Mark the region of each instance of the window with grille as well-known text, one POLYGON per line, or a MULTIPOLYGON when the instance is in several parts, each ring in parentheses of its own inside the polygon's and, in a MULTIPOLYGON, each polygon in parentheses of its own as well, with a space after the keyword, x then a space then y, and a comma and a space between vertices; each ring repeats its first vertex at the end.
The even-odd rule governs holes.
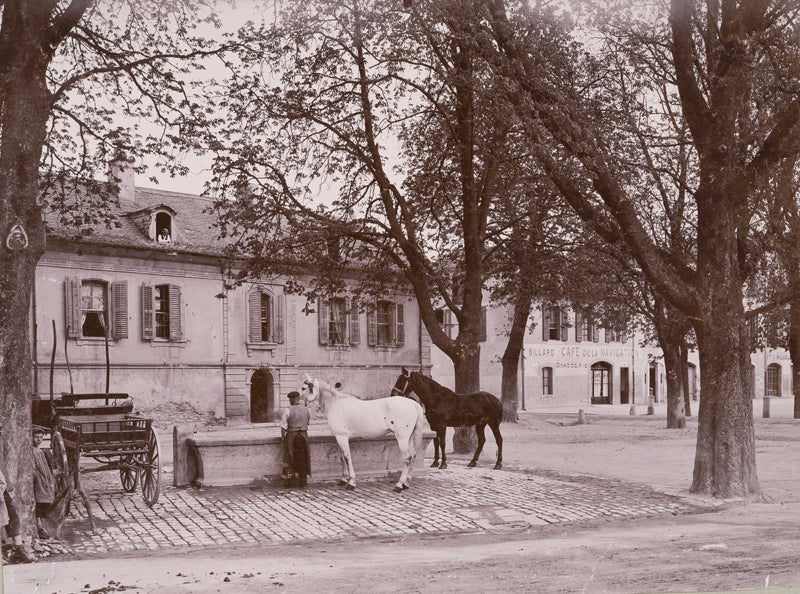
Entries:
POLYGON ((542 367, 542 395, 553 395, 553 369, 550 367, 542 367))
POLYGON ((154 292, 155 308, 155 334, 156 338, 169 339, 170 335, 170 322, 169 299, 169 285, 157 285, 154 292))
POLYGON ((374 347, 394 347, 403 345, 405 341, 403 304, 387 300, 381 300, 375 303, 374 307, 368 308, 367 314, 368 334, 368 345, 374 347))
POLYGON ((542 337, 543 341, 554 340, 568 341, 568 329, 569 325, 567 309, 555 304, 544 304, 542 307, 542 337))
POLYGON ((772 397, 777 397, 781 396, 781 365, 774 363, 767 367, 767 383, 766 395, 772 397))
POLYGON ((595 323, 591 316, 578 312, 576 315, 576 341, 579 342, 583 341, 594 342, 599 342, 599 328, 595 323))

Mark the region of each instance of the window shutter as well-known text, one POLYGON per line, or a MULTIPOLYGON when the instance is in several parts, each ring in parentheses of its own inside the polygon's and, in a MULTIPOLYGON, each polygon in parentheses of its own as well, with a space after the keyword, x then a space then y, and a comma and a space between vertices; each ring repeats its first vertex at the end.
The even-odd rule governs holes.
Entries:
POLYGON ((580 312, 576 312, 575 338, 576 342, 581 342, 583 338, 582 328, 583 321, 583 317, 580 312))
POLYGON ((319 343, 323 345, 329 344, 329 305, 324 299, 318 299, 318 312, 319 334, 319 343))
POLYGON ((605 332, 605 342, 608 343, 612 342, 612 331, 606 327, 605 332))
POLYGON ((183 333, 181 323, 181 288, 176 285, 169 285, 169 309, 170 331, 170 340, 175 341, 183 340, 183 333))
POLYGON ((565 307, 561 309, 561 313, 560 330, 561 340, 565 342, 568 341, 568 332, 569 320, 568 313, 565 307))
POLYGON ((273 338, 275 343, 284 343, 284 323, 285 295, 281 294, 273 298, 274 323, 273 326, 273 338))
POLYGON ((595 342, 599 342, 599 329, 597 325, 592 321, 591 325, 592 333, 592 340, 595 342))
POLYGON ((402 303, 395 304, 396 312, 396 345, 401 346, 405 344, 404 321, 404 307, 402 303))
POLYGON ((153 340, 155 332, 155 317, 154 294, 154 289, 152 285, 144 284, 142 286, 142 338, 146 340, 153 340))
POLYGON ((367 312, 367 344, 371 347, 377 346, 377 305, 370 307, 367 312))
POLYGON ((116 340, 128 338, 128 317, 127 304, 128 300, 127 285, 127 281, 116 281, 111 284, 111 288, 112 300, 111 298, 112 308, 111 316, 112 322, 112 338, 116 340))
POLYGON ((481 311, 480 324, 479 339, 478 337, 479 342, 486 342, 488 337, 487 334, 487 307, 482 305, 481 311))
POLYGON ((257 289, 251 292, 248 299, 249 303, 249 338, 250 342, 261 342, 262 340, 260 316, 261 308, 261 291, 257 289))
POLYGON ((349 327, 349 345, 356 345, 360 344, 360 326, 359 303, 358 299, 353 298, 349 303, 350 304, 349 327))
POLYGON ((82 316, 81 301, 81 281, 76 278, 71 279, 67 278, 65 281, 65 317, 66 333, 68 338, 78 338, 82 336, 81 320, 82 316))
POLYGON ((542 341, 549 341, 550 322, 552 313, 549 305, 542 305, 542 341))

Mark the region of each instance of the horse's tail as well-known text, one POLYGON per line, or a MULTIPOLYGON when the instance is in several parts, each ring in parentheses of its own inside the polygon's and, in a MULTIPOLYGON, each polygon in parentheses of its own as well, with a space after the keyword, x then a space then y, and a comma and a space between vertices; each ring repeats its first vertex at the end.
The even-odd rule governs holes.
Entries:
POLYGON ((413 456, 422 453, 422 446, 425 421, 424 411, 421 405, 415 402, 417 414, 417 419, 413 429, 409 446, 410 454, 413 456))

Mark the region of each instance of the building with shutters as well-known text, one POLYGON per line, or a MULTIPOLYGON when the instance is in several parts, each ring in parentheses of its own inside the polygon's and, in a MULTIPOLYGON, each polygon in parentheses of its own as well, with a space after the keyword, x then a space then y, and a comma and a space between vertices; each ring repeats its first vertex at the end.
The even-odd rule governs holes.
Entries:
POLYGON ((387 295, 373 302, 358 302, 347 294, 318 302, 311 315, 304 312, 305 298, 287 293, 281 279, 250 283, 226 292, 222 275, 223 243, 216 239, 208 197, 136 187, 133 170, 124 162, 116 162, 111 170, 120 187, 118 226, 94 229, 92 234, 76 238, 74 229, 61 225, 56 214, 48 216, 47 251, 38 264, 32 308, 36 392, 39 398, 49 398, 51 361, 53 393, 70 392, 123 392, 131 395, 141 410, 167 402, 187 402, 200 411, 250 422, 270 422, 286 401, 286 393, 298 388, 305 372, 333 382, 340 381, 347 391, 367 397, 387 396, 402 366, 430 369, 430 340, 421 325, 413 292, 387 295))
MULTIPOLYGON (((526 334, 518 371, 518 409, 533 411, 544 408, 598 404, 626 404, 647 406, 650 402, 666 402, 666 384, 665 369, 660 349, 653 346, 642 346, 637 336, 626 336, 612 328, 603 328, 587 313, 574 310, 566 304, 544 303, 535 306, 529 322, 534 330, 526 334)), ((507 344, 507 330, 510 326, 511 311, 503 307, 484 308, 484 339, 481 344, 481 388, 499 396, 501 392, 502 368, 501 360, 507 344)), ((433 377, 448 387, 454 386, 453 365, 447 357, 434 346, 432 357, 433 377)), ((691 353, 689 365, 689 390, 692 401, 699 399, 699 373, 696 353, 691 353)), ((448 323, 451 317, 446 311, 440 315, 445 331, 454 337, 457 327, 448 323)))

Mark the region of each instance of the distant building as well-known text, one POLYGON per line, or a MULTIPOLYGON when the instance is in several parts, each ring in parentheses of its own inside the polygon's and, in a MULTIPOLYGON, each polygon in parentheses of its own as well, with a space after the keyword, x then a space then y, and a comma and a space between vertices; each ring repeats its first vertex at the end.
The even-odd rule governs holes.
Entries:
MULTIPOLYGON (((660 349, 653 347, 640 347, 635 337, 627 337, 612 329, 603 328, 590 318, 561 304, 539 304, 532 313, 534 331, 526 335, 518 372, 519 392, 518 410, 526 410, 563 405, 602 404, 627 404, 646 405, 650 402, 666 402, 666 378, 660 349)), ((485 309, 486 339, 481 345, 481 388, 499 396, 501 392, 502 366, 501 359, 507 343, 507 330, 510 324, 510 310, 499 307, 485 309)), ((454 384, 453 365, 445 355, 434 347, 432 358, 434 378, 452 388, 454 384)), ((699 377, 696 353, 691 353, 689 368, 689 387, 692 400, 699 398, 699 377)), ((448 311, 440 314, 444 329, 453 337, 458 328, 449 322, 448 311)))
POLYGON ((54 344, 52 323, 56 329, 53 392, 104 392, 106 383, 106 334, 108 338, 109 391, 130 393, 136 406, 148 408, 166 402, 188 402, 198 410, 245 421, 271 422, 279 408, 286 405, 286 393, 298 388, 304 373, 342 383, 347 391, 367 397, 387 396, 402 366, 430 369, 430 340, 421 325, 413 292, 387 295, 372 303, 358 303, 347 294, 317 303, 314 315, 303 313, 304 298, 286 293, 282 279, 250 283, 225 293, 221 267, 224 244, 216 239, 208 197, 135 187, 133 170, 124 161, 115 163, 112 173, 119 186, 119 228, 97 228, 89 235, 77 238, 74 230, 59 225, 55 216, 48 217, 47 251, 38 264, 33 302, 35 382, 38 398, 49 398, 51 355, 54 344))

